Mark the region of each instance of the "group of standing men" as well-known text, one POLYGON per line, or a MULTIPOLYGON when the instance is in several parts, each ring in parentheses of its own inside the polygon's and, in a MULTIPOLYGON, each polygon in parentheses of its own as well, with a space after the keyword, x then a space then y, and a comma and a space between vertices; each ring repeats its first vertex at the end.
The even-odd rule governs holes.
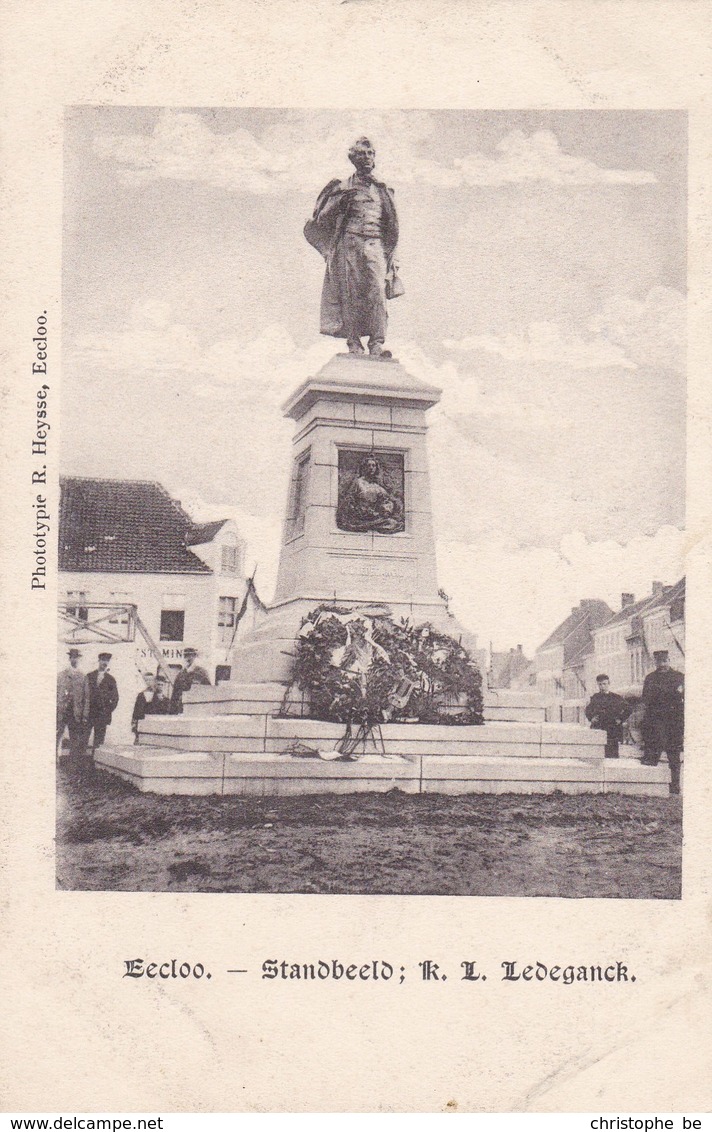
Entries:
POLYGON ((156 675, 150 674, 145 675, 146 688, 138 694, 134 706, 131 723, 136 742, 138 742, 138 725, 147 715, 158 714, 180 714, 183 710, 182 697, 194 685, 210 685, 211 681, 206 670, 197 664, 197 650, 188 647, 184 651, 185 666, 178 672, 170 692, 167 678, 159 671, 156 675))
MULTIPOLYGON (((663 753, 667 755, 671 775, 670 790, 672 794, 680 794, 681 755, 684 737, 684 675, 670 666, 668 650, 659 650, 653 653, 656 668, 645 677, 642 692, 643 717, 642 730, 644 753, 641 765, 657 766, 663 753)), ((598 691, 592 696, 585 710, 592 727, 606 731, 605 754, 607 758, 619 758, 619 745, 623 738, 623 726, 633 710, 633 704, 610 690, 609 676, 601 673, 597 678, 598 691)))
MULTIPOLYGON (((93 753, 104 743, 107 730, 119 701, 118 684, 109 671, 112 654, 104 651, 98 655, 98 668, 86 674, 80 670, 79 663, 82 655, 79 649, 73 647, 68 650, 68 665, 59 673, 57 691, 57 718, 56 743, 59 750, 65 731, 69 734, 69 752, 72 763, 77 767, 93 765, 93 753)), ((210 685, 210 679, 206 670, 196 663, 197 650, 187 647, 184 651, 185 666, 178 673, 171 689, 167 677, 160 672, 145 676, 147 688, 136 697, 132 717, 132 729, 137 737, 139 722, 150 714, 178 714, 183 712, 182 695, 195 684, 210 685)))
POLYGON ((98 668, 85 675, 79 668, 81 653, 76 647, 68 650, 69 665, 59 674, 57 694, 57 746, 61 743, 65 729, 69 732, 70 756, 75 762, 83 760, 89 747, 93 751, 103 744, 113 713, 119 702, 117 682, 108 670, 113 655, 105 651, 98 655, 98 668))

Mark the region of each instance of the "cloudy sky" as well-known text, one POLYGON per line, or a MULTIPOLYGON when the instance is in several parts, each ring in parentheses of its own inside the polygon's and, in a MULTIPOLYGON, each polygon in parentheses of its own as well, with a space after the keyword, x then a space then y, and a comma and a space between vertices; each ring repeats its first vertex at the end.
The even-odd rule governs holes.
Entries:
POLYGON ((331 177, 349 175, 346 149, 356 135, 367 132, 377 148, 377 173, 395 188, 401 224, 399 259, 407 294, 390 305, 389 345, 412 372, 444 388, 442 403, 431 412, 430 452, 441 583, 452 596, 454 610, 487 644, 536 646, 581 597, 602 597, 616 607, 622 589, 644 595, 654 578, 670 583, 680 576, 684 498, 685 115, 678 112, 554 111, 349 112, 81 107, 67 113, 65 168, 63 473, 159 479, 200 518, 234 514, 248 539, 263 596, 272 596, 290 456, 292 423, 282 420, 278 408, 297 383, 344 346, 317 333, 322 261, 301 235, 316 194, 331 177))

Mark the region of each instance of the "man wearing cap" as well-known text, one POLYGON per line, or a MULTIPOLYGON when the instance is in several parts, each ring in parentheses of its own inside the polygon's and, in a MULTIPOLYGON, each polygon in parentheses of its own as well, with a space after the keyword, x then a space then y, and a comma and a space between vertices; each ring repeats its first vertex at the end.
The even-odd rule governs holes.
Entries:
POLYGON ((645 752, 642 765, 657 766, 663 751, 667 754, 671 774, 670 793, 680 794, 681 755, 684 737, 684 675, 670 667, 668 650, 657 650, 653 655, 657 668, 647 675, 643 684, 642 697, 645 712, 643 726, 645 752))
POLYGON ((170 699, 166 694, 167 679, 160 671, 155 677, 152 673, 145 674, 146 689, 137 695, 133 710, 131 724, 135 737, 135 742, 138 743, 138 725, 147 715, 158 714, 168 714, 170 710, 170 699))
POLYGON ((623 738, 623 724, 632 711, 632 706, 622 697, 610 691, 610 680, 607 674, 599 674, 596 678, 598 690, 591 698, 585 710, 586 717, 589 721, 592 729, 603 729, 606 733, 605 758, 619 758, 619 744, 623 738))
POLYGON ((98 657, 98 667, 88 674, 89 693, 90 699, 87 743, 93 729, 92 753, 104 743, 107 727, 111 724, 112 715, 119 702, 119 695, 116 681, 109 671, 109 665, 113 655, 107 652, 101 652, 98 657))
POLYGON ((170 710, 171 714, 179 714, 183 712, 182 696, 188 690, 195 684, 202 685, 210 685, 211 681, 205 669, 196 664, 197 650, 191 647, 184 649, 185 666, 177 675, 173 685, 170 710))
POLYGON ((57 717, 56 740, 58 750, 61 750, 61 742, 66 728, 69 734, 70 746, 70 756, 74 761, 83 755, 85 748, 85 739, 89 708, 89 691, 87 677, 78 667, 82 652, 73 647, 68 650, 69 665, 59 673, 57 687, 57 717))

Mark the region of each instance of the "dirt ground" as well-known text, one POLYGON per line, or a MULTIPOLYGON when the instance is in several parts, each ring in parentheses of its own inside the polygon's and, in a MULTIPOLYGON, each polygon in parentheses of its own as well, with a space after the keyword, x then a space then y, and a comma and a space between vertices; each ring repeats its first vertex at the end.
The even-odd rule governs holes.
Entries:
POLYGON ((176 797, 146 794, 100 771, 78 781, 62 767, 58 773, 57 885, 62 889, 138 891, 597 897, 679 899, 681 874, 681 798, 654 798, 613 795, 408 795, 396 790, 384 794, 328 795, 276 798, 236 797, 176 797))

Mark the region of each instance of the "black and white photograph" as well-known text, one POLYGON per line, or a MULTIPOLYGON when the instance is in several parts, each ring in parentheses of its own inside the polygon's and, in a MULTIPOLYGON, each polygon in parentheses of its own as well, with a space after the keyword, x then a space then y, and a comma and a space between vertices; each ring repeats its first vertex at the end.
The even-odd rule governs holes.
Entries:
POLYGON ((65 108, 62 263, 62 379, 57 640, 57 888, 95 891, 598 898, 680 900, 684 784, 687 113, 680 109, 344 110, 84 105, 65 108))
POLYGON ((3 740, 0 845, 5 1052, 0 1081, 8 1129, 213 1132, 253 1123, 464 1116, 482 1132, 705 1131, 710 1107, 710 708, 712 700, 712 212, 709 10, 697 0, 229 0, 8 0, 3 7, 3 167, 0 572, 3 740))

